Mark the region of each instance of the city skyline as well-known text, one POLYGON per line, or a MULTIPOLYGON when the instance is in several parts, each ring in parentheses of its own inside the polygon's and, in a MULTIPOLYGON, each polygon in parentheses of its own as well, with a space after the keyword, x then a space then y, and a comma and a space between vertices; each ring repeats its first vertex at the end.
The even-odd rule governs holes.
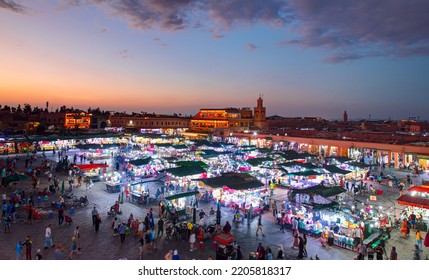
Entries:
POLYGON ((253 107, 259 95, 263 94, 268 116, 277 115, 288 117, 303 116, 318 116, 328 119, 340 119, 345 109, 351 119, 367 118, 378 119, 405 119, 418 116, 422 120, 429 120, 429 114, 425 106, 429 89, 429 40, 428 19, 425 13, 429 8, 427 1, 413 1, 412 6, 406 1, 337 1, 321 2, 308 0, 300 1, 264 0, 245 1, 169 0, 147 1, 86 0, 38 1, 0 0, 0 7, 2 43, 0 49, 0 92, 3 105, 15 106, 26 103, 41 107, 48 101, 54 109, 64 105, 82 109, 99 107, 104 110, 195 115, 200 108, 253 107))

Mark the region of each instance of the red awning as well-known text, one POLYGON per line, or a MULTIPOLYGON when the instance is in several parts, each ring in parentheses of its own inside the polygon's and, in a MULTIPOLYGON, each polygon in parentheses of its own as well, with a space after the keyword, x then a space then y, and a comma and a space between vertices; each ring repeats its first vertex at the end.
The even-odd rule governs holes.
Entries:
POLYGON ((227 246, 225 245, 231 244, 234 240, 233 236, 231 234, 227 234, 223 232, 214 237, 214 240, 221 244, 227 246))
POLYGON ((414 186, 408 189, 409 192, 414 192, 412 191, 419 192, 424 192, 429 193, 429 186, 424 186, 424 185, 422 186, 414 186))
POLYGON ((101 168, 106 168, 109 166, 106 164, 84 164, 80 165, 75 165, 75 167, 81 169, 82 171, 94 169, 101 168))
POLYGON ((398 198, 397 202, 399 203, 397 204, 405 205, 409 206, 422 208, 429 209, 429 199, 416 196, 406 195, 402 195, 402 196, 398 198))

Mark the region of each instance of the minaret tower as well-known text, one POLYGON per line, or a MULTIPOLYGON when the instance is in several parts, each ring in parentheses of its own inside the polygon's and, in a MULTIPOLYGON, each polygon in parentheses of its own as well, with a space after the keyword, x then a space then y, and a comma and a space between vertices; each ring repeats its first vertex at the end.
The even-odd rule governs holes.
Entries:
POLYGON ((266 121, 266 109, 267 108, 263 107, 263 100, 261 94, 257 100, 257 105, 258 106, 254 107, 254 126, 255 126, 261 129, 265 129, 267 128, 266 121))
POLYGON ((343 122, 346 122, 344 123, 348 122, 348 116, 347 111, 344 111, 343 116, 343 122))

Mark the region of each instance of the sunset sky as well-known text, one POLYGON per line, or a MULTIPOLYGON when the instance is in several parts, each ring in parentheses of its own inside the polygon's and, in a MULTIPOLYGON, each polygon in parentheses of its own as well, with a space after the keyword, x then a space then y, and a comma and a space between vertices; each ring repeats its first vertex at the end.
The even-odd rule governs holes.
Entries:
POLYGON ((329 119, 339 119, 346 109, 350 119, 364 118, 383 119, 402 119, 413 117, 429 120, 429 1, 423 0, 159 0, 0 0, 0 104, 14 106, 26 103, 41 107, 48 101, 53 110, 63 105, 84 109, 92 107, 115 111, 196 114, 200 108, 254 107, 259 94, 263 94, 267 115, 296 116, 319 116, 329 119))

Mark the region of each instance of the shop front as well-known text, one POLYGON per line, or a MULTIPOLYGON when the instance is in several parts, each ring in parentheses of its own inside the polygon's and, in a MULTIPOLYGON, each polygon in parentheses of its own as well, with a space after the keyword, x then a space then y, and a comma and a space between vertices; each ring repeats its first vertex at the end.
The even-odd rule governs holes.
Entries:
POLYGON ((106 169, 108 168, 108 164, 81 164, 79 165, 75 165, 74 167, 78 169, 82 173, 83 177, 87 178, 93 181, 94 182, 98 182, 102 179, 99 177, 106 173, 106 169))
POLYGON ((169 214, 168 218, 172 220, 176 218, 178 220, 186 220, 191 218, 193 214, 193 210, 194 208, 193 203, 196 199, 196 197, 199 193, 199 191, 192 191, 188 192, 185 192, 173 194, 167 192, 167 196, 165 198, 166 204, 169 214))
POLYGON ((107 173, 104 175, 99 177, 105 180, 106 190, 111 193, 115 193, 120 192, 122 183, 122 174, 118 172, 114 171, 112 172, 107 173))

